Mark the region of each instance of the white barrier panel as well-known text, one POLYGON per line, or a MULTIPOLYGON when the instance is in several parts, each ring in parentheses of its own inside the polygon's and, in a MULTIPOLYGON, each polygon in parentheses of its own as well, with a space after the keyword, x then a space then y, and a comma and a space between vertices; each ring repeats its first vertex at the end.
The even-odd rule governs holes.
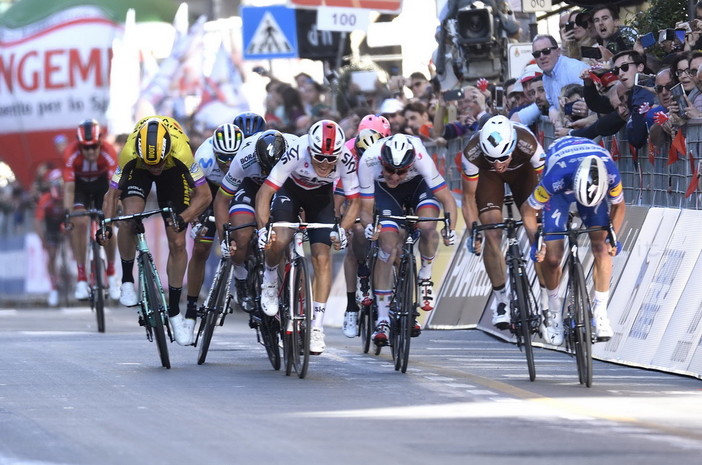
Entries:
POLYGON ((698 276, 694 271, 699 268, 700 252, 702 248, 702 236, 698 233, 702 225, 702 211, 651 208, 609 305, 609 314, 615 334, 608 343, 595 345, 594 355, 602 359, 640 366, 678 372, 700 376, 702 370, 692 371, 685 367, 685 360, 692 360, 692 348, 700 340, 700 331, 694 321, 699 321, 698 309, 702 300, 698 276))

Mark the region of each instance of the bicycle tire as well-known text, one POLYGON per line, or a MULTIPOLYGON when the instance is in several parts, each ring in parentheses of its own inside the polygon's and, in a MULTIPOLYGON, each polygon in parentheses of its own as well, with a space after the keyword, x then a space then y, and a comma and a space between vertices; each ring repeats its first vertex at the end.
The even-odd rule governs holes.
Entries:
POLYGON ((248 273, 247 286, 254 303, 254 312, 259 318, 260 323, 258 327, 261 335, 261 341, 264 346, 269 360, 274 370, 280 370, 281 366, 281 359, 279 343, 279 339, 278 320, 274 317, 268 316, 262 310, 260 301, 262 277, 263 273, 263 264, 253 259, 248 262, 250 264, 248 273))
POLYGON ((228 290, 226 289, 227 277, 231 270, 232 266, 230 260, 221 259, 220 263, 212 284, 212 289, 206 301, 203 306, 204 314, 199 330, 202 338, 199 345, 197 362, 199 366, 205 363, 215 328, 218 323, 220 315, 225 311, 224 307, 228 290))
POLYGON ((295 370, 298 374, 299 378, 304 378, 308 372, 310 353, 310 344, 312 324, 312 302, 311 281, 308 273, 307 262, 304 257, 298 257, 294 272, 293 280, 294 300, 292 310, 293 319, 292 332, 292 359, 295 370))
POLYGON ((371 300, 371 304, 367 306, 361 305, 359 316, 359 331, 361 339, 363 353, 368 353, 372 344, 372 337, 374 330, 374 322, 376 321, 377 309, 373 292, 373 281, 375 264, 377 259, 377 251, 371 255, 369 267, 369 284, 371 300))
POLYGON ((100 246, 96 241, 91 239, 90 244, 92 257, 91 258, 91 271, 93 278, 91 293, 91 298, 96 314, 98 332, 105 333, 105 313, 104 309, 105 301, 104 287, 105 289, 104 276, 104 263, 100 254, 100 246))
POLYGON ((402 262, 400 269, 400 288, 398 292, 400 296, 399 307, 399 317, 396 327, 398 334, 396 340, 397 345, 396 352, 395 369, 405 373, 407 369, 408 365, 412 331, 416 317, 417 298, 417 275, 414 255, 408 255, 406 259, 402 262))
POLYGON ((574 292, 576 328, 575 342, 576 362, 578 367, 579 381, 587 387, 592 387, 592 337, 591 318, 588 298, 583 269, 579 263, 575 263, 572 268, 574 283, 574 292))
POLYGON ((531 317, 534 313, 533 308, 533 303, 530 297, 528 283, 525 270, 522 265, 518 265, 517 270, 511 270, 510 273, 517 273, 513 276, 512 283, 513 292, 516 298, 516 310, 519 314, 519 330, 517 335, 520 346, 524 348, 530 381, 534 381, 536 376, 533 349, 532 345, 530 321, 531 317))
POLYGON ((145 316, 145 323, 152 329, 156 342, 157 348, 162 366, 168 369, 171 369, 163 319, 166 310, 163 306, 163 301, 156 287, 161 284, 156 282, 156 274, 151 267, 154 267, 153 263, 146 254, 141 254, 140 259, 142 268, 143 278, 141 284, 144 288, 145 300, 142 304, 142 309, 145 316))

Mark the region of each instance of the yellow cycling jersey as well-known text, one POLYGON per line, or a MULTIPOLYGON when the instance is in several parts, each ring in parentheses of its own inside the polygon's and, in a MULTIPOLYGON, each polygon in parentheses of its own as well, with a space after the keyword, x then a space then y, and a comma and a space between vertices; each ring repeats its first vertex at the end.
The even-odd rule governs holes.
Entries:
POLYGON ((119 186, 122 174, 127 166, 134 169, 144 169, 148 167, 138 155, 136 147, 136 140, 139 128, 149 119, 154 118, 160 119, 168 131, 171 141, 171 148, 164 165, 164 170, 176 168, 187 170, 195 186, 204 182, 205 176, 195 159, 189 144, 189 139, 178 122, 174 118, 163 116, 149 116, 141 119, 135 126, 134 130, 129 136, 119 155, 118 162, 118 167, 111 180, 111 185, 119 186))

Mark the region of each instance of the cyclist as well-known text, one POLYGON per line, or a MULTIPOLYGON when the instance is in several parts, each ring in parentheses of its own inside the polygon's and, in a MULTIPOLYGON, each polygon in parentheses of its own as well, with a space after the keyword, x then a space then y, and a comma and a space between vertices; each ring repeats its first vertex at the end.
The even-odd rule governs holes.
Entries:
MULTIPOLYGON (((160 207, 172 206, 177 214, 176 224, 171 224, 170 219, 166 220, 166 233, 169 250, 167 269, 169 288, 169 317, 177 342, 181 345, 192 345, 194 319, 185 319, 180 312, 179 301, 181 296, 183 279, 188 261, 185 246, 185 230, 189 222, 195 221, 211 201, 212 197, 203 172, 195 161, 186 136, 179 123, 170 117, 160 116, 149 116, 139 121, 130 135, 119 156, 119 162, 103 204, 103 210, 106 217, 114 216, 118 200, 122 200, 123 210, 126 215, 143 212, 152 184, 156 184, 158 203, 160 207)), ((118 244, 123 270, 120 301, 124 306, 136 306, 138 301, 134 283, 133 268, 136 251, 134 224, 127 223, 121 226, 118 236, 118 244)), ((111 228, 107 226, 104 238, 99 230, 97 239, 102 243, 112 236, 111 228)))
MULTIPOLYGON (((360 223, 354 223, 350 229, 351 246, 347 248, 344 264, 344 271, 347 290, 347 304, 342 327, 343 333, 348 337, 355 337, 358 332, 357 328, 359 307, 358 303, 370 297, 359 292, 359 280, 368 278, 370 271, 365 263, 365 257, 367 253, 368 242, 364 235, 363 229, 360 223)), ((366 149, 382 138, 387 137, 391 134, 390 124, 386 118, 372 114, 368 114, 362 118, 358 126, 357 136, 346 141, 346 146, 358 161, 362 156, 366 149)), ((337 186, 336 192, 337 211, 341 211, 345 197, 342 190, 337 186)))
POLYGON ((233 120, 233 124, 240 128, 244 134, 244 138, 248 138, 255 134, 262 132, 266 129, 266 122, 264 118, 258 114, 253 112, 242 112, 235 116, 233 120))
MULTIPOLYGON (((226 123, 219 126, 214 130, 212 135, 199 146, 194 156, 197 163, 203 171, 213 199, 227 170, 243 144, 244 135, 239 127, 231 123, 226 123)), ((185 316, 186 320, 195 320, 197 315, 197 303, 205 274, 205 264, 209 256, 216 231, 214 222, 206 220, 203 222, 194 224, 191 231, 194 241, 193 247, 187 270, 187 304, 185 316)), ((209 217, 213 214, 213 207, 211 203, 203 214, 209 217)))
MULTIPOLYGON (((477 221, 485 225, 503 222, 503 203, 505 192, 504 183, 508 184, 513 195, 517 208, 521 208, 534 189, 544 165, 544 151, 532 132, 521 124, 512 122, 504 116, 500 115, 489 118, 479 133, 475 133, 470 139, 464 150, 462 181, 462 211, 464 219, 469 228, 477 221)), ((501 247, 502 241, 502 230, 487 230, 486 235, 486 246, 484 252, 484 266, 490 280, 497 304, 493 309, 492 324, 499 329, 507 329, 510 323, 509 298, 506 282, 506 266, 501 247)), ((471 244, 470 239, 468 245, 472 252, 480 254, 482 243, 471 244)), ((541 296, 547 296, 545 290, 541 296)))
MULTIPOLYGON (((239 226, 255 222, 255 200, 260 187, 287 149, 297 141, 297 136, 282 133, 276 130, 267 130, 246 139, 238 157, 234 160, 222 181, 213 203, 218 230, 223 232, 223 225, 228 222, 235 226, 239 226)), ((223 257, 232 257, 234 273, 237 301, 243 310, 252 311, 250 299, 246 291, 246 281, 248 273, 244 263, 250 252, 249 247, 252 230, 247 227, 232 232, 231 242, 235 243, 235 249, 222 240, 221 247, 223 257)))
MULTIPOLYGON (((373 340, 377 346, 387 345, 389 329, 389 305, 392 292, 392 266, 396 259, 401 242, 399 225, 393 221, 382 221, 379 226, 380 232, 374 230, 374 210, 395 215, 403 215, 407 206, 413 208, 419 217, 439 217, 439 203, 450 216, 450 231, 444 231, 444 245, 454 245, 456 240, 455 225, 457 208, 456 203, 444 179, 419 138, 402 134, 396 134, 377 143, 368 148, 360 161, 359 176, 362 200, 361 221, 364 226, 366 239, 378 238, 379 251, 373 278, 378 314, 373 340)), ((439 245, 439 237, 434 221, 416 224, 421 232, 418 246, 421 256, 421 265, 418 275, 420 291, 420 307, 425 311, 431 311, 434 306, 433 298, 432 263, 439 245)), ((415 336, 421 330, 417 326, 415 336)))
MULTIPOLYGON (((95 119, 87 119, 78 124, 76 140, 64 150, 65 163, 63 168, 64 190, 64 206, 67 212, 84 210, 90 208, 101 208, 109 181, 117 166, 117 156, 113 146, 101 138, 101 127, 95 119)), ((87 232, 90 219, 86 216, 70 218, 73 229, 71 233, 71 244, 77 267, 77 279, 75 294, 76 300, 86 300, 91 296, 86 273, 87 232)), ((106 244, 107 272, 110 298, 116 300, 120 297, 119 280, 115 272, 115 243, 106 244)))
POLYGON ((48 256, 47 269, 51 284, 51 289, 47 300, 48 306, 57 306, 59 302, 58 289, 58 276, 56 268, 56 260, 63 230, 63 224, 65 217, 65 211, 63 207, 62 198, 63 183, 61 170, 55 169, 48 172, 46 176, 46 182, 49 187, 47 191, 41 194, 35 209, 35 229, 48 256))
MULTIPOLYGON (((334 223, 335 217, 333 194, 333 184, 340 179, 343 183, 343 189, 349 203, 338 228, 338 238, 332 239, 334 232, 330 229, 309 230, 314 272, 313 293, 314 318, 311 334, 310 353, 321 354, 325 349, 323 322, 324 314, 331 287, 331 243, 338 249, 345 248, 347 240, 345 231, 355 222, 360 206, 358 179, 356 175, 357 162, 344 145, 345 139, 343 131, 335 121, 321 120, 311 126, 306 137, 300 137, 297 142, 289 148, 273 169, 259 191, 256 201, 257 222, 259 227, 259 247, 264 248, 267 244, 267 221, 296 221, 301 208, 304 212, 306 222, 334 223)), ((276 228, 270 239, 270 246, 266 252, 261 301, 264 312, 269 315, 275 315, 278 311, 278 265, 293 234, 289 228, 276 228)))
MULTIPOLYGON (((542 179, 528 199, 523 210, 524 225, 532 241, 536 231, 536 216, 539 210, 544 210, 543 221, 544 232, 562 231, 566 229, 570 204, 575 202, 585 227, 613 225, 615 233, 619 232, 625 217, 625 207, 620 174, 608 151, 586 138, 574 137, 565 137, 555 141, 548 150, 546 157, 546 169, 542 179)), ((612 257, 621 250, 621 243, 610 244, 606 241, 607 231, 598 231, 589 233, 594 261, 594 277, 595 295, 592 309, 598 342, 609 340, 613 334, 606 310, 609 294, 609 287, 612 271, 612 257)), ((561 303, 557 293, 562 274, 561 264, 564 252, 564 236, 545 236, 545 250, 536 251, 536 245, 532 245, 532 257, 543 262, 542 270, 548 294, 550 320, 546 326, 548 342, 559 346, 564 340, 561 303)))

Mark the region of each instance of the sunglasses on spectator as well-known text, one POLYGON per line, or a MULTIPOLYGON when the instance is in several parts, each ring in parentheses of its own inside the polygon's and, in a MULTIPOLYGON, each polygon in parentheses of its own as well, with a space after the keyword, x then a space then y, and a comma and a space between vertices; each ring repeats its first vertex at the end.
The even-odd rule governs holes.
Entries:
POLYGON ((329 164, 333 164, 337 162, 338 156, 334 155, 314 154, 312 156, 315 161, 328 163, 329 164))
POLYGON ((664 85, 657 85, 655 86, 655 90, 658 94, 659 93, 663 92, 664 89, 670 92, 671 90, 675 85, 675 84, 671 82, 671 83, 664 85))
POLYGON ((385 165, 383 165, 383 169, 389 174, 396 174, 399 176, 401 176, 405 174, 409 171, 409 167, 400 169, 396 169, 392 167, 385 165))
POLYGON ((630 64, 631 65, 637 65, 637 63, 633 62, 625 62, 627 63, 622 63, 620 66, 616 66, 612 68, 612 72, 614 75, 618 75, 620 71, 627 72, 628 72, 630 64))
POLYGON ((687 69, 677 69, 676 71, 676 75, 679 77, 685 74, 691 75, 691 71, 690 68, 685 68, 687 69))
POLYGON ((92 144, 90 145, 82 145, 82 148, 86 150, 96 150, 100 148, 100 144, 92 144))
POLYGON ((550 55, 552 51, 557 49, 559 47, 551 46, 553 47, 548 47, 541 50, 536 51, 532 52, 532 56, 537 59, 541 57, 542 54, 548 56, 546 55, 550 55))

